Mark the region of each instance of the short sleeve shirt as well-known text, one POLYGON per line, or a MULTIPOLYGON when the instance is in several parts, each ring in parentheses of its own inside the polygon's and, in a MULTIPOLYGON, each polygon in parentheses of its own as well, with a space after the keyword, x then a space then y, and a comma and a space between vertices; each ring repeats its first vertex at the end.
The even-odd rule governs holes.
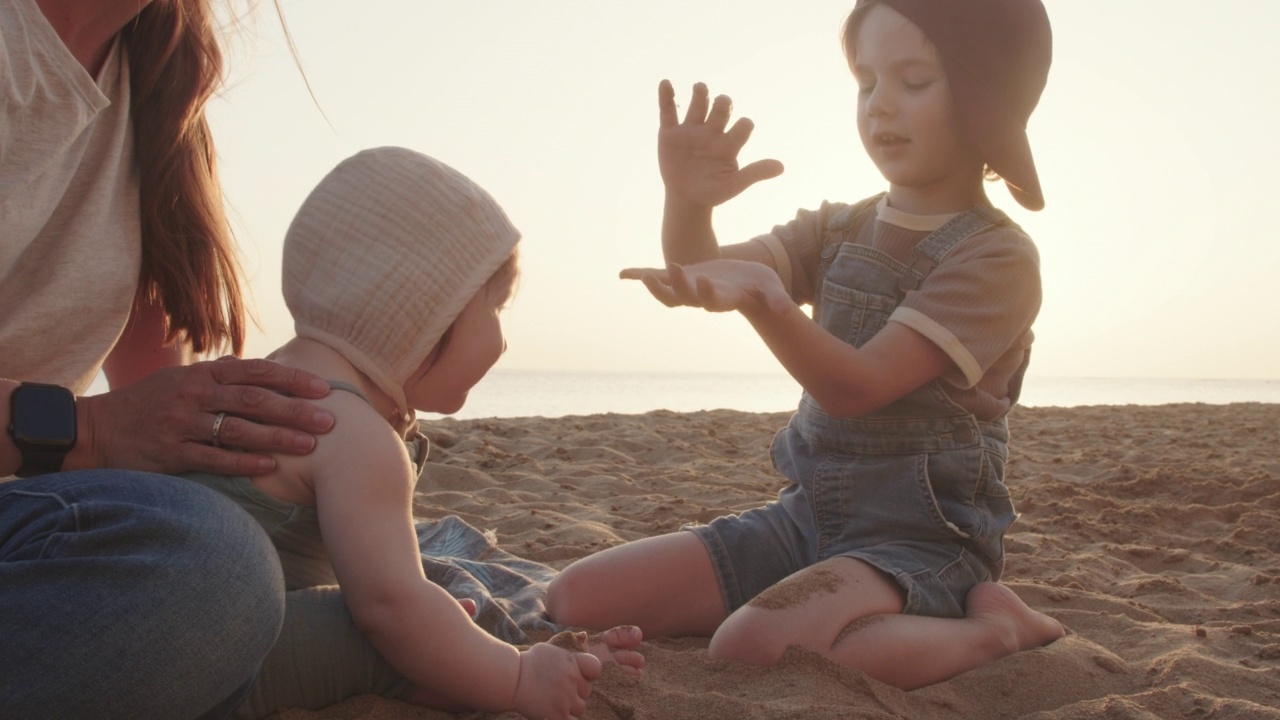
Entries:
POLYGON ((118 40, 97 78, 91 77, 68 50, 33 0, 0 1, 0 309, 0 377, 62 384, 81 394, 87 389, 127 322, 138 283, 141 259, 138 179, 133 158, 127 56, 118 40))
MULTIPOLYGON (((1041 305, 1041 288, 1038 253, 1032 240, 1018 226, 1010 224, 962 240, 917 288, 907 292, 889 319, 915 330, 942 349, 952 361, 952 367, 942 376, 943 386, 950 398, 980 419, 992 420, 1005 415, 1013 403, 1034 336, 1031 327, 1041 305)), ((818 276, 823 246, 839 239, 830 237, 830 218, 848 209, 846 204, 823 203, 818 210, 801 210, 792 221, 754 239, 772 252, 784 281, 796 302, 812 304, 821 281, 818 276)), ((918 242, 954 216, 914 216, 889 207, 882 197, 860 227, 853 228, 851 241, 872 247, 907 265, 913 249, 918 242)))

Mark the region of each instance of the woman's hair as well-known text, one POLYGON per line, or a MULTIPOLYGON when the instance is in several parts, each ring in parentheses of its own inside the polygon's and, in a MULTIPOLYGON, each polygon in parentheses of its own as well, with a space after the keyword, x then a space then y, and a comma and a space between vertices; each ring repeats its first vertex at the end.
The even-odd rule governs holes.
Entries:
POLYGON ((243 350, 246 310, 240 284, 241 273, 217 178, 214 150, 204 105, 222 80, 223 60, 208 0, 153 0, 121 32, 130 63, 131 97, 135 152, 140 172, 142 263, 136 302, 158 301, 165 314, 168 340, 184 337, 198 354, 229 347, 237 355, 243 350))

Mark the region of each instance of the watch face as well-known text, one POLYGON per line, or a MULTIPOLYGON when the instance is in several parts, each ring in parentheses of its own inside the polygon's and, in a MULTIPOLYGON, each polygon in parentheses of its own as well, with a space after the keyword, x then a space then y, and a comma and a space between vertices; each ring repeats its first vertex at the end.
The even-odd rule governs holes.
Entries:
POLYGON ((76 438, 74 395, 64 387, 27 384, 14 388, 11 398, 11 421, 15 440, 33 445, 58 447, 70 445, 76 438))

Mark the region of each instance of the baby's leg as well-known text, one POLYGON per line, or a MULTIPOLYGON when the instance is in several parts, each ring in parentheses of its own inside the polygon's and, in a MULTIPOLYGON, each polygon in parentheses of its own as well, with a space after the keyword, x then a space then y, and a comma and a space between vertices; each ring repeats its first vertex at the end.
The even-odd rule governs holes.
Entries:
POLYGON ((550 644, 572 651, 589 653, 596 656, 602 663, 615 663, 625 672, 632 674, 640 674, 645 662, 644 656, 637 650, 643 639, 642 631, 637 626, 618 626, 601 633, 590 635, 581 631, 565 631, 557 634, 548 640, 550 644))

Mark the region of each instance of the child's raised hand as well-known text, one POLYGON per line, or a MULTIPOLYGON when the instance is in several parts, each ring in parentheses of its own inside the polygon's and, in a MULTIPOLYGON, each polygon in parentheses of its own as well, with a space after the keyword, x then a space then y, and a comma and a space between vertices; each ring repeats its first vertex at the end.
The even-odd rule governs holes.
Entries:
POLYGON ((587 698, 591 695, 592 683, 601 675, 601 661, 590 653, 569 651, 546 643, 540 643, 520 652, 520 675, 515 695, 516 711, 530 720, 577 720, 585 715, 587 698))
POLYGON ((739 168, 738 154, 749 138, 754 126, 748 118, 741 118, 726 130, 733 104, 728 96, 720 95, 710 104, 706 84, 696 83, 683 121, 678 120, 674 89, 669 80, 662 80, 659 89, 660 126, 658 151, 660 172, 668 193, 695 204, 708 207, 716 206, 736 196, 754 183, 778 176, 784 171, 782 163, 774 159, 759 160, 739 168))
POLYGON ((685 266, 671 264, 665 270, 634 268, 621 271, 620 278, 641 280, 652 295, 668 307, 688 306, 699 307, 712 312, 739 311, 748 316, 763 314, 781 314, 795 306, 777 273, 765 264, 742 260, 718 259, 685 266))

